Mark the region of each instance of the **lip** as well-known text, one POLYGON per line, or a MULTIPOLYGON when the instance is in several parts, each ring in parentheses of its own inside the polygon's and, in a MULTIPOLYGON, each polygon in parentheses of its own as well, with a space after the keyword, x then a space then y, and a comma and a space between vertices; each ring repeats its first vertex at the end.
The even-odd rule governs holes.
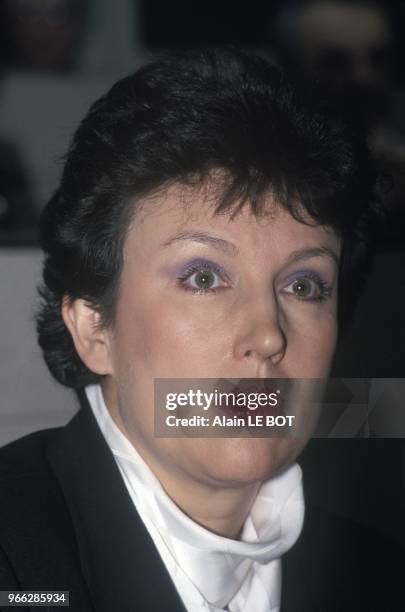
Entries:
POLYGON ((250 414, 265 416, 270 415, 274 416, 283 415, 283 397, 287 381, 284 379, 244 379, 226 379, 225 388, 220 390, 226 392, 232 392, 236 397, 242 394, 247 397, 251 394, 259 395, 260 394, 266 394, 267 396, 275 394, 277 397, 277 405, 268 404, 254 408, 250 408, 246 405, 220 405, 219 409, 227 415, 239 417, 243 418, 250 414), (239 381, 235 384, 235 380, 239 381))

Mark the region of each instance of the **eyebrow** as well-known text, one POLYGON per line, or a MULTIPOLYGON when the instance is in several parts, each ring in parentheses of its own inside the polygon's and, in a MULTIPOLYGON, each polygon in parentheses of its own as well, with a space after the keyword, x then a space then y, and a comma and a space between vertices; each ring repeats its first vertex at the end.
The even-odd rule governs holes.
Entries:
POLYGON ((291 253, 288 259, 287 264, 298 262, 303 260, 318 257, 329 257, 335 262, 338 267, 339 263, 339 257, 337 253, 332 249, 328 247, 314 247, 312 248, 306 248, 297 250, 291 253))
MULTIPOLYGON (((188 240, 211 246, 228 254, 232 255, 236 255, 239 251, 236 245, 233 243, 205 232, 193 231, 184 231, 170 238, 161 245, 162 248, 170 246, 175 243, 188 240)), ((328 247, 322 246, 320 247, 310 247, 296 250, 289 255, 287 262, 289 264, 316 257, 329 257, 339 266, 339 256, 334 250, 328 247)))
POLYGON ((182 232, 164 242, 161 246, 163 247, 167 247, 175 243, 188 240, 211 246, 227 254, 236 255, 238 251, 237 246, 233 243, 210 234, 203 232, 194 231, 190 232, 182 232))

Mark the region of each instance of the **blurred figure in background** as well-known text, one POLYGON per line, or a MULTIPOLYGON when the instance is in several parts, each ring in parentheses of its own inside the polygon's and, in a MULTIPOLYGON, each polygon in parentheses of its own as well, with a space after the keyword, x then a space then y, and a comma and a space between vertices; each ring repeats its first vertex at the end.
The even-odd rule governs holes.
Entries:
POLYGON ((59 161, 67 147, 74 128, 93 100, 120 78, 133 71, 142 60, 136 29, 137 14, 132 0, 33 0, 1 0, 0 5, 0 41, 3 76, 1 86, 0 135, 17 146, 30 180, 30 192, 38 214, 58 183, 61 166, 59 161))
POLYGON ((280 51, 292 70, 306 78, 317 78, 336 94, 350 98, 353 104, 357 106, 364 120, 372 121, 379 117, 385 106, 387 94, 392 90, 394 77, 393 62, 393 35, 388 17, 383 6, 368 1, 310 0, 304 3, 287 3, 279 14, 277 22, 277 39, 280 51))
POLYGON ((387 210, 387 226, 381 238, 384 248, 389 248, 403 240, 404 214, 405 208, 402 195, 405 188, 405 139, 403 129, 405 120, 397 101, 397 95, 400 78, 400 69, 397 50, 398 42, 394 20, 386 5, 369 0, 309 0, 302 2, 285 2, 275 18, 273 38, 276 42, 277 53, 296 78, 317 80, 330 92, 339 108, 348 110, 367 132, 370 145, 380 162, 382 171, 388 173, 390 177, 383 195, 387 210))
POLYGON ((87 23, 88 0, 3 0, 3 19, 4 29, 7 37, 6 48, 9 65, 14 68, 44 71, 60 71, 69 70, 76 67, 78 52, 87 23))

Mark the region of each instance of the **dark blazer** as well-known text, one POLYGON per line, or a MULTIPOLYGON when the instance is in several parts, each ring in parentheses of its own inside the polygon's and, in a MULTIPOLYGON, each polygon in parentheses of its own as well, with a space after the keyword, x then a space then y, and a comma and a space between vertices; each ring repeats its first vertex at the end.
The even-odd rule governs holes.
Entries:
MULTIPOLYGON (((110 450, 103 438, 86 399, 81 396, 82 407, 67 427, 39 431, 0 449, 0 590, 69 590, 71 611, 124 612, 181 612, 184 607, 152 541, 132 503, 110 450)), ((306 518, 303 531, 297 543, 282 559, 283 576, 281 612, 405 612, 405 557, 403 552, 374 532, 318 511, 307 504, 306 518)))

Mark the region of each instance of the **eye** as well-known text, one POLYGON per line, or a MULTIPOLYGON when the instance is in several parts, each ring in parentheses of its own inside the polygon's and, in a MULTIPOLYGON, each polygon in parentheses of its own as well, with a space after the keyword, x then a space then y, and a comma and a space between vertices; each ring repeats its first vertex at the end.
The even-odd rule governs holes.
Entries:
POLYGON ((224 280, 225 273, 213 264, 205 263, 191 265, 178 279, 180 284, 184 289, 199 293, 203 293, 214 292, 222 288, 226 288, 226 284, 224 280))
POLYGON ((328 286, 328 284, 316 274, 312 273, 306 273, 295 277, 294 280, 284 287, 284 292, 293 295, 301 300, 319 302, 326 300, 331 296, 332 291, 332 287, 328 286))

